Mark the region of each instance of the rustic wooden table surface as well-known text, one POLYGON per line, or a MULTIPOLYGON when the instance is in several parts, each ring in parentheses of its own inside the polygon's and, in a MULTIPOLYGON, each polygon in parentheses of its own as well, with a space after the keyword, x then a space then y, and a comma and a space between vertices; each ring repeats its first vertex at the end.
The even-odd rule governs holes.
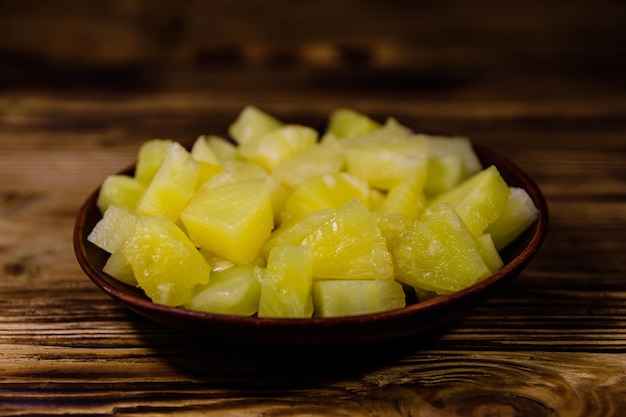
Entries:
POLYGON ((205 2, 92 2, 90 8, 78 2, 0 2, 0 415, 129 415, 323 416, 623 416, 626 412, 626 49, 626 8, 618 1, 529 2, 506 7, 496 1, 452 2, 304 2, 297 8, 281 1, 272 8, 243 0, 205 2), (72 246, 72 231, 77 208, 107 175, 131 164, 142 141, 163 136, 187 142, 204 133, 222 132, 246 104, 254 104, 289 122, 320 123, 334 107, 349 106, 379 118, 392 114, 404 123, 464 135, 507 156, 534 178, 544 192, 550 207, 550 230, 538 255, 512 284, 465 317, 434 334, 393 343, 342 350, 274 349, 223 345, 211 339, 164 328, 125 309, 94 286, 77 265, 72 246))

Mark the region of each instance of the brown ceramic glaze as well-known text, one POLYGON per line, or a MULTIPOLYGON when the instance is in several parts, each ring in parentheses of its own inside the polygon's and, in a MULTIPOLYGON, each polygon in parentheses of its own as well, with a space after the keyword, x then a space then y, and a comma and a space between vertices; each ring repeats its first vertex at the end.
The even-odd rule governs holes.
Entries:
MULTIPOLYGON (((240 342, 262 345, 299 345, 324 346, 357 344, 386 341, 420 334, 456 320, 487 299, 505 284, 515 278, 526 266, 539 249, 548 228, 548 208, 544 196, 534 181, 513 163, 502 156, 482 146, 474 145, 475 150, 484 166, 495 165, 509 185, 521 187, 526 190, 540 211, 538 218, 521 236, 501 253, 505 266, 492 276, 464 290, 396 310, 374 314, 338 318, 274 319, 251 317, 242 317, 204 313, 169 307, 153 303, 138 289, 126 285, 101 272, 108 254, 87 241, 87 236, 101 217, 96 202, 99 189, 95 190, 84 203, 77 215, 74 231, 74 246, 77 259, 83 270, 95 284, 107 294, 135 312, 166 326, 201 334, 225 341, 240 342)), ((132 173, 131 167, 123 173, 132 173)))

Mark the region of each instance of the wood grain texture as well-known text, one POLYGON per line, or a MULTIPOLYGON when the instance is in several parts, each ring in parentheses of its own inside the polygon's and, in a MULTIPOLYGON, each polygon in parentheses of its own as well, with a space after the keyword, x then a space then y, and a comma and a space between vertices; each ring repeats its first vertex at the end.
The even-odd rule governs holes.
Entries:
POLYGON ((509 6, 490 0, 474 2, 333 2, 321 0, 265 7, 249 1, 102 1, 24 2, 0 1, 0 415, 233 416, 497 416, 622 417, 626 406, 626 109, 624 4, 614 1, 527 2, 509 6), (391 115, 408 124, 466 136, 507 156, 535 179, 548 199, 551 227, 539 254, 513 284, 460 320, 432 333, 399 341, 349 349, 292 350, 218 344, 214 340, 161 327, 123 308, 98 290, 81 271, 74 257, 71 238, 75 213, 88 194, 107 176, 131 164, 142 141, 162 136, 189 143, 202 133, 221 133, 244 105, 254 103, 288 121, 320 125, 333 108, 346 105, 380 118, 391 115))

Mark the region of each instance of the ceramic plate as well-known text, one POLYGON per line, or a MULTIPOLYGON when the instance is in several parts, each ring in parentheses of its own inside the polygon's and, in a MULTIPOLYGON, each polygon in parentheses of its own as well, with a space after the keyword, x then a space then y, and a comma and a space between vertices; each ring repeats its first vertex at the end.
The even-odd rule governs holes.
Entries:
MULTIPOLYGON (((152 303, 139 289, 124 285, 101 271, 109 255, 86 240, 88 235, 101 216, 96 204, 99 189, 95 190, 86 200, 77 215, 74 232, 74 247, 78 262, 90 279, 104 292, 130 309, 165 326, 202 334, 225 341, 264 345, 298 345, 321 346, 359 344, 385 341, 420 334, 456 320, 487 299, 522 271, 539 249, 547 230, 548 222, 548 209, 544 196, 534 181, 513 163, 490 149, 474 144, 474 149, 484 166, 495 165, 509 185, 525 188, 540 212, 537 221, 501 253, 505 265, 496 274, 464 290, 388 312, 339 318, 277 319, 210 314, 169 307, 152 303)), ((132 167, 121 173, 128 174, 134 172, 132 167)))

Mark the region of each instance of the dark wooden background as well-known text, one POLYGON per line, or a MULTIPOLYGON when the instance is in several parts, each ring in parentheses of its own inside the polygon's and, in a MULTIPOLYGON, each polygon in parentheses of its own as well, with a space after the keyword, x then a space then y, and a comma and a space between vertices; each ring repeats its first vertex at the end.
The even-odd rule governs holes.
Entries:
POLYGON ((624 416, 626 403, 626 3, 617 0, 495 1, 320 0, 257 2, 249 0, 175 1, 119 0, 75 1, 0 0, 0 415, 131 415, 324 416, 624 416), (288 121, 320 124, 335 107, 348 106, 381 118, 392 115, 407 124, 464 135, 509 157, 535 179, 547 196, 551 215, 550 231, 538 256, 511 286, 463 319, 432 335, 382 346, 364 346, 352 351, 291 351, 219 346, 215 341, 163 328, 124 309, 99 291, 80 270, 74 258, 71 236, 76 209, 105 176, 132 163, 141 142, 159 136, 189 142, 202 133, 222 132, 246 104, 255 104, 288 121))

